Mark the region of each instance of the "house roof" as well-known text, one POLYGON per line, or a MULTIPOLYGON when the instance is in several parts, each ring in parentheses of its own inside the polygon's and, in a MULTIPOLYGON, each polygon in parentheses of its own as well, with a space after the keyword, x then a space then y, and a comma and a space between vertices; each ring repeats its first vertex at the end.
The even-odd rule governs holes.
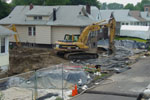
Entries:
POLYGON ((11 35, 16 33, 2 26, 0 26, 0 35, 11 35))
POLYGON ((112 12, 113 12, 115 18, 117 22, 125 22, 134 21, 138 21, 138 20, 131 16, 129 16, 129 10, 100 10, 100 16, 102 20, 105 19, 109 19, 112 12))
POLYGON ((150 13, 148 12, 141 12, 141 17, 147 20, 148 21, 150 21, 150 13))
POLYGON ((131 11, 129 12, 130 16, 131 16, 135 18, 140 21, 146 21, 146 19, 142 18, 141 15, 140 11, 131 11))
POLYGON ((93 16, 91 16, 84 11, 83 6, 60 6, 59 10, 56 12, 56 21, 52 21, 52 19, 50 19, 50 21, 46 24, 49 25, 62 25, 77 26, 85 26, 93 23, 94 22, 95 22, 94 18, 91 17, 93 16), (85 13, 89 16, 88 17, 83 15, 83 13, 85 13))
POLYGON ((9 14, 9 16, 1 20, 0 19, 0 24, 12 24, 29 25, 59 25, 66 26, 64 25, 71 26, 85 26, 91 24, 96 21, 85 11, 85 10, 83 5, 78 5, 74 6, 34 6, 30 11, 29 6, 16 6, 13 11, 9 14), (35 20, 27 20, 27 16, 33 16, 35 15, 41 15, 45 16, 49 15, 50 17, 51 18, 47 21, 42 21, 44 20, 39 21, 35 20), (56 14, 56 18, 57 18, 54 22, 53 19, 52 14, 53 8, 55 8, 57 9, 56 14))
POLYGON ((58 6, 34 6, 34 8, 30 10, 26 13, 27 16, 31 16, 38 15, 44 16, 48 16, 53 12, 53 8, 58 9, 58 6))
POLYGON ((95 19, 99 21, 101 19, 100 12, 98 8, 94 6, 92 6, 91 9, 91 14, 93 17, 95 19))
POLYGON ((144 4, 144 7, 150 7, 150 4, 144 4))

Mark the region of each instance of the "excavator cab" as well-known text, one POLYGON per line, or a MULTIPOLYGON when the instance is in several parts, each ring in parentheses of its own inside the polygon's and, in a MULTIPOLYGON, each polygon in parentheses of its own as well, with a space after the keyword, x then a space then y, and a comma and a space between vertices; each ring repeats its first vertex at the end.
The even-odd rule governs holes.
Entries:
POLYGON ((73 35, 67 34, 64 36, 64 40, 65 40, 69 42, 77 42, 78 40, 80 35, 73 35))

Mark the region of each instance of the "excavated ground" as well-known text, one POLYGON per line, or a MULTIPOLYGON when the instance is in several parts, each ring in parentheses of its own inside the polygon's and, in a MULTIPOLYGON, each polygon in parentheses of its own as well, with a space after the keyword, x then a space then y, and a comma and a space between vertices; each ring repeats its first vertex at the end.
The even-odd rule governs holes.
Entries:
POLYGON ((25 72, 33 70, 35 70, 51 66, 52 65, 54 65, 62 63, 67 63, 68 61, 59 57, 58 58, 54 52, 55 51, 51 49, 35 48, 16 48, 18 49, 14 49, 10 50, 10 68, 7 74, 9 75, 7 76, 9 76, 25 72))

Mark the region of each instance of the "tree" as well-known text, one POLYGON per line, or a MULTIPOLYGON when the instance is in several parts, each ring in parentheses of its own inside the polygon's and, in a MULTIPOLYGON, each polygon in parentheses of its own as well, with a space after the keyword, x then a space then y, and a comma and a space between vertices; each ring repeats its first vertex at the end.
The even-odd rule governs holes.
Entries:
POLYGON ((94 6, 98 6, 96 7, 100 8, 100 2, 97 0, 12 0, 12 3, 10 3, 14 6, 19 5, 28 5, 32 3, 32 4, 37 5, 80 5, 78 4, 84 5, 89 4, 94 6))
POLYGON ((69 4, 70 1, 68 0, 45 0, 45 4, 48 5, 64 5, 69 4))
POLYGON ((107 3, 106 2, 102 4, 100 9, 104 10, 107 9, 107 3))
POLYGON ((135 9, 136 10, 144 11, 144 5, 149 4, 150 4, 150 0, 142 0, 142 1, 136 4, 135 9))
POLYGON ((141 9, 144 9, 142 3, 137 3, 135 6, 135 10, 137 10, 144 11, 141 9))
POLYGON ((100 4, 101 5, 99 1, 97 0, 70 0, 69 4, 72 5, 80 5, 78 4, 83 5, 84 5, 88 4, 94 6, 98 6, 96 7, 100 8, 100 4))
POLYGON ((135 10, 135 8, 133 4, 129 3, 123 8, 126 9, 135 10))
POLYGON ((108 5, 108 9, 123 9, 124 5, 123 7, 123 4, 115 3, 109 3, 108 5))
POLYGON ((8 4, 4 2, 3 2, 0 0, 0 19, 5 17, 9 15, 7 14, 9 14, 11 10, 11 6, 8 4))

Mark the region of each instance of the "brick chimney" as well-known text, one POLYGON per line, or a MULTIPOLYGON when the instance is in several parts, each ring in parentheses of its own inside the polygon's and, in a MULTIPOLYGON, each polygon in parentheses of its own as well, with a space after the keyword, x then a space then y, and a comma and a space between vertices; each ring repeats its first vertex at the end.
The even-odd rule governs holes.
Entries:
POLYGON ((57 20, 56 19, 56 8, 53 8, 53 21, 57 20))
POLYGON ((87 4, 86 6, 86 10, 88 14, 91 14, 91 8, 90 4, 87 4))
POLYGON ((33 4, 31 3, 29 7, 30 10, 33 9, 33 4))

